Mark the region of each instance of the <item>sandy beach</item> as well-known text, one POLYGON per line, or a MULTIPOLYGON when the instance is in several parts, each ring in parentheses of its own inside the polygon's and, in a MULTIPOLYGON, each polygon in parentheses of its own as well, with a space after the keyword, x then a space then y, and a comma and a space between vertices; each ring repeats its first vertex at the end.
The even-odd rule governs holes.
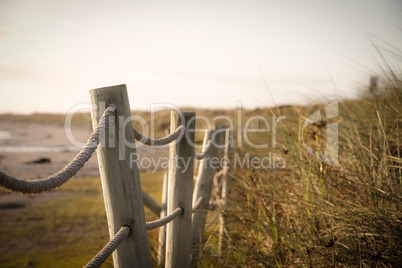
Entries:
MULTIPOLYGON (((2 118, 0 121, 0 170, 11 176, 21 179, 32 179, 43 178, 53 174, 61 169, 73 159, 80 149, 71 142, 67 137, 66 131, 63 124, 14 121, 2 118), (49 159, 50 163, 33 164, 33 162, 44 158, 49 159)), ((76 177, 87 176, 99 176, 98 164, 95 152, 84 167, 77 173, 76 177)), ((76 126, 71 129, 75 142, 85 143, 92 133, 91 127, 76 126)), ((143 157, 152 157, 167 156, 168 148, 156 149, 148 147, 142 147, 137 150, 139 155, 143 157)))

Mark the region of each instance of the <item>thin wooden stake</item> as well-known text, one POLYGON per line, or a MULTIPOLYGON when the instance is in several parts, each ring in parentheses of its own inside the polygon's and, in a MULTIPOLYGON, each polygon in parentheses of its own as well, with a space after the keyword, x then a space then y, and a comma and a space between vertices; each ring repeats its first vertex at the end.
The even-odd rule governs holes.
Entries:
MULTIPOLYGON (((230 159, 232 152, 233 135, 233 131, 229 129, 226 129, 225 134, 225 142, 224 159, 228 160, 224 162, 222 180, 221 207, 221 211, 224 212, 228 204, 227 202, 227 198, 230 191, 231 177, 230 173, 231 171, 232 165, 230 165, 230 159)), ((225 215, 221 212, 220 217, 219 239, 218 246, 219 255, 222 256, 223 252, 225 248, 225 242, 227 239, 227 231, 225 215)))
MULTIPOLYGON (((166 238, 166 225, 163 226, 159 228, 158 247, 158 266, 163 267, 165 263, 165 258, 166 238)), ((160 214, 160 218, 166 217, 167 213, 167 206, 168 186, 168 173, 166 172, 165 171, 163 179, 162 198, 162 209, 160 214)))
POLYGON ((218 150, 217 145, 223 145, 220 144, 225 132, 218 130, 215 131, 207 130, 204 136, 203 149, 204 151, 211 137, 211 146, 213 146, 206 157, 200 161, 199 169, 194 190, 193 199, 193 203, 197 201, 201 196, 203 198, 197 211, 193 213, 193 218, 192 241, 193 246, 192 251, 192 257, 191 261, 192 267, 196 267, 198 262, 199 256, 203 247, 204 241, 204 233, 205 225, 211 192, 215 173, 220 163, 218 156, 218 150))
POLYGON ((173 142, 170 147, 169 183, 168 184, 168 215, 179 206, 184 210, 182 215, 167 225, 166 244, 166 259, 165 267, 190 267, 191 243, 192 200, 193 186, 194 156, 194 144, 195 112, 185 112, 179 113, 171 111, 171 132, 175 131, 182 123, 185 127, 185 133, 177 142, 173 142))

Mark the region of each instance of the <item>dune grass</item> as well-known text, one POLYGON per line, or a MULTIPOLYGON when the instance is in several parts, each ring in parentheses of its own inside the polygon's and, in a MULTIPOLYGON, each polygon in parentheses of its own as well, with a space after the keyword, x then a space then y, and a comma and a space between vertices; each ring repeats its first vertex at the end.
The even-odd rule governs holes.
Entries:
MULTIPOLYGON (((318 109, 324 110, 322 105, 300 108, 297 113, 289 114, 277 130, 277 147, 264 149, 240 148, 235 152, 243 156, 247 153, 261 157, 272 151, 286 160, 286 168, 249 168, 235 169, 233 173, 234 182, 230 200, 232 205, 225 213, 227 220, 226 228, 229 235, 226 241, 226 250, 221 256, 217 256, 216 246, 217 228, 208 230, 210 239, 205 248, 205 257, 201 263, 206 266, 213 265, 217 266, 278 267, 402 267, 402 248, 401 244, 402 230, 402 162, 401 158, 402 150, 402 84, 400 79, 394 79, 387 84, 381 94, 370 95, 360 100, 339 102, 339 115, 336 120, 331 119, 325 124, 338 123, 339 155, 339 166, 331 166, 308 153, 303 146, 300 131, 304 120, 318 109)), ((306 129, 304 139, 307 144, 319 152, 324 152, 326 143, 325 126, 313 125, 306 129)), ((270 112, 280 117, 280 109, 274 109, 270 112)))

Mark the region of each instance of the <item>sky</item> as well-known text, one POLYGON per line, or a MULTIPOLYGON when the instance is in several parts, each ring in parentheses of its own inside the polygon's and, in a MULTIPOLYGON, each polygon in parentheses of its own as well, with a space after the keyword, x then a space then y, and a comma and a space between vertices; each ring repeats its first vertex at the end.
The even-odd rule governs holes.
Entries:
MULTIPOLYGON (((167 1, 155 0, 144 1, 66 0, 0 0, 0 113, 20 113, 49 112, 66 113, 77 104, 90 102, 89 89, 122 84, 127 84, 131 110, 149 110, 152 103, 167 103, 179 106, 203 108, 235 108, 240 101, 243 108, 271 107, 276 105, 301 104, 318 101, 325 101, 335 97, 352 98, 358 96, 361 89, 367 86, 371 75, 381 74, 382 60, 375 46, 384 47, 391 50, 402 47, 402 2, 398 0, 346 0, 332 1, 326 0, 282 1, 264 0, 167 1)), ((391 55, 389 59, 393 67, 400 70, 402 66, 391 55)))

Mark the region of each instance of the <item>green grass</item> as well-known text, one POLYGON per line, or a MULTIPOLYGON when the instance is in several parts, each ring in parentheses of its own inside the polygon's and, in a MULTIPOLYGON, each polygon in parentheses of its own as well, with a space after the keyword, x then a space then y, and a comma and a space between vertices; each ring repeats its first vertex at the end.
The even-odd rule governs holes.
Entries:
MULTIPOLYGON (((24 208, 1 211, 0 236, 0 242, 2 250, 0 257, 0 267, 22 267, 30 261, 37 267, 77 267, 82 266, 91 259, 108 240, 107 224, 99 180, 98 178, 84 178, 77 180, 73 179, 57 191, 61 191, 60 196, 54 195, 48 201, 35 203, 24 208)), ((113 267, 109 260, 104 267, 113 267)))
MULTIPOLYGON (((32 263, 37 267, 82 267, 108 242, 109 238, 101 186, 99 178, 91 177, 85 177, 78 179, 73 179, 53 192, 59 192, 59 195, 52 193, 52 197, 44 202, 34 202, 35 197, 25 197, 32 200, 32 205, 23 208, 13 209, 4 209, 0 211, 0 247, 1 251, 0 258, 0 267, 23 267, 28 263, 32 263)), ((142 186, 156 201, 161 199, 161 191, 157 186, 162 184, 163 172, 147 172, 142 174, 142 186)), ((157 231, 151 231, 149 235, 151 245, 156 245, 157 231)), ((145 211, 147 220, 153 220, 157 218, 146 207, 145 211)), ((101 267, 113 267, 112 258, 109 258, 101 267)), ((15 193, 1 193, 4 195, 15 193)))

